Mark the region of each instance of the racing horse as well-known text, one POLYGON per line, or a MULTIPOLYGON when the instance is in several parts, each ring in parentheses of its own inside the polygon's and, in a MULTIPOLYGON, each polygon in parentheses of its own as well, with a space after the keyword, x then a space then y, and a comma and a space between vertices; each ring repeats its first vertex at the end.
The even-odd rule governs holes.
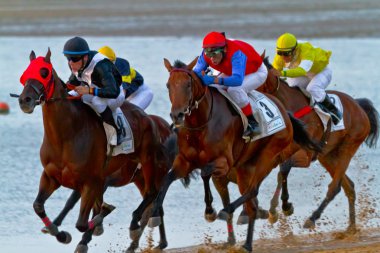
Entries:
MULTIPOLYGON (((167 151, 162 143, 158 127, 152 119, 136 106, 126 102, 121 109, 129 121, 134 137, 134 152, 112 157, 107 154, 107 141, 102 121, 91 108, 78 100, 70 99, 65 85, 57 75, 51 63, 51 53, 49 49, 45 57, 41 56, 37 58, 34 52, 30 52, 30 64, 21 77, 20 80, 24 87, 19 99, 19 105, 23 112, 32 113, 37 105, 41 105, 43 118, 44 136, 40 151, 40 157, 43 167, 38 194, 33 204, 34 210, 44 223, 49 233, 57 238, 58 242, 67 243, 71 242, 71 235, 65 231, 59 231, 57 225, 50 221, 45 211, 44 204, 55 190, 62 186, 72 189, 80 193, 81 201, 79 215, 75 226, 79 231, 84 232, 82 241, 77 245, 76 252, 87 252, 88 248, 87 244, 91 239, 94 228, 102 223, 103 218, 113 210, 112 206, 103 203, 103 193, 107 178, 111 179, 116 173, 120 173, 119 183, 133 181, 137 163, 141 163, 141 178, 138 182, 139 188, 143 195, 143 200, 139 206, 133 213, 130 229, 137 231, 140 227, 139 222, 145 209, 149 206, 156 196, 159 187, 164 176, 170 167, 167 151), (89 214, 93 207, 93 219, 89 221, 89 214)), ((167 244, 164 230, 162 226, 162 235, 159 248, 165 248, 167 244)), ((163 213, 162 208, 159 213, 163 213)))
POLYGON ((323 124, 319 117, 310 105, 310 101, 299 88, 291 87, 282 79, 274 75, 272 71, 273 67, 270 63, 264 52, 262 56, 268 69, 268 76, 266 82, 259 88, 264 92, 271 94, 279 99, 284 105, 286 109, 292 112, 304 121, 307 126, 308 133, 315 139, 319 139, 325 142, 322 152, 317 157, 312 153, 301 148, 289 159, 280 165, 280 170, 278 174, 278 183, 277 188, 271 202, 269 213, 273 222, 277 221, 277 215, 276 208, 281 189, 282 208, 286 216, 293 213, 294 206, 288 201, 289 197, 287 182, 287 178, 292 167, 309 167, 311 162, 317 158, 320 163, 328 172, 332 178, 326 196, 319 206, 306 221, 304 225, 305 228, 314 228, 316 220, 319 219, 323 211, 340 191, 342 186, 348 199, 349 207, 349 225, 346 231, 352 233, 356 232, 355 203, 356 195, 353 181, 345 174, 352 158, 362 143, 366 143, 370 147, 375 147, 379 136, 379 114, 370 100, 365 98, 355 99, 344 93, 336 91, 327 91, 328 94, 336 94, 340 99, 344 109, 343 117, 344 125, 344 129, 337 131, 331 131, 330 125, 331 119, 325 133, 323 124))
POLYGON ((219 217, 227 221, 235 209, 245 202, 245 209, 249 217, 247 237, 243 248, 252 251, 252 245, 254 222, 258 210, 257 199, 258 188, 262 181, 271 171, 276 166, 292 153, 291 146, 293 139, 298 140, 304 146, 315 148, 317 145, 308 137, 302 123, 294 118, 289 116, 279 101, 273 97, 269 98, 279 107, 279 112, 284 120, 285 128, 271 135, 253 142, 246 143, 242 138, 243 124, 240 116, 231 107, 230 103, 216 89, 204 86, 199 78, 192 70, 197 60, 193 60, 188 66, 177 60, 173 67, 168 60, 164 58, 164 64, 170 74, 167 84, 170 100, 172 105, 170 114, 174 124, 178 130, 178 146, 179 152, 170 171, 166 176, 154 203, 153 214, 148 224, 151 228, 160 224, 159 211, 162 206, 165 195, 171 183, 178 178, 183 178, 197 168, 213 167, 213 175, 223 178, 236 171, 236 180, 240 191, 244 196, 246 200, 229 204, 219 213, 219 217))

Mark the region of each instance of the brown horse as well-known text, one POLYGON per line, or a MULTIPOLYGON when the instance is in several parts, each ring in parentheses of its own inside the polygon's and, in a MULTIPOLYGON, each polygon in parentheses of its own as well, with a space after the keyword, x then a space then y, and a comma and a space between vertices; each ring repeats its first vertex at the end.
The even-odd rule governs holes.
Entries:
MULTIPOLYGON (((141 195, 144 196, 145 184, 143 174, 137 162, 133 161, 129 161, 124 166, 106 178, 104 193, 108 187, 119 187, 124 186, 130 183, 134 183, 139 190, 141 195)), ((162 118, 156 115, 148 115, 154 122, 158 128, 161 141, 165 146, 168 156, 170 162, 167 166, 171 165, 175 155, 175 145, 167 138, 173 133, 169 124, 162 118)), ((139 225, 136 217, 130 227, 130 237, 132 240, 131 244, 125 252, 128 253, 134 252, 139 246, 139 241, 143 231, 148 221, 149 213, 143 215, 139 225)), ((74 190, 66 202, 65 206, 54 220, 53 222, 56 226, 60 226, 69 212, 81 198, 80 192, 74 190)), ((159 228, 160 236, 160 240, 159 245, 155 248, 160 249, 166 248, 167 242, 164 222, 159 228)), ((104 232, 102 223, 94 228, 93 235, 100 235, 104 232)), ((81 244, 87 245, 90 239, 88 235, 84 235, 81 244)), ((43 233, 50 233, 45 226, 42 230, 43 233)), ((183 185, 187 186, 188 182, 183 181, 183 185)))
POLYGON ((227 220, 238 206, 245 203, 245 208, 249 217, 247 239, 243 247, 248 251, 252 251, 252 242, 254 222, 257 211, 257 197, 258 189, 262 181, 278 163, 282 162, 292 151, 289 147, 294 139, 302 141, 304 145, 315 145, 308 137, 302 123, 294 118, 289 117, 281 103, 274 98, 270 97, 273 102, 278 106, 285 123, 286 128, 274 134, 250 143, 245 143, 242 138, 243 126, 240 116, 232 108, 228 101, 215 89, 204 86, 192 70, 197 58, 189 66, 177 61, 173 67, 165 58, 164 63, 170 74, 167 86, 171 103, 172 103, 171 114, 174 123, 178 128, 178 141, 179 153, 176 157, 173 166, 164 181, 157 198, 154 202, 154 209, 152 217, 149 222, 149 226, 156 226, 160 224, 159 211, 169 186, 175 179, 185 177, 195 169, 211 166, 215 168, 213 174, 222 177, 228 177, 229 173, 236 170, 236 176, 239 189, 244 197, 225 207, 223 212, 219 213, 220 218, 227 220), (293 127, 297 129, 293 137, 293 127))
MULTIPOLYGON (((341 92, 333 91, 328 91, 328 93, 335 94, 340 98, 344 108, 344 112, 343 117, 345 128, 344 130, 330 132, 330 129, 325 132, 321 121, 313 109, 309 114, 303 115, 302 120, 306 123, 309 134, 314 138, 322 140, 326 143, 321 154, 317 157, 322 166, 327 170, 332 178, 328 188, 327 195, 317 209, 305 223, 304 228, 314 228, 316 219, 319 219, 323 211, 326 207, 340 191, 342 186, 348 199, 349 205, 349 221, 348 232, 356 232, 355 209, 355 193, 354 184, 346 174, 346 171, 352 158, 360 146, 364 142, 370 147, 375 147, 377 141, 379 136, 379 115, 370 100, 366 99, 354 99, 348 95, 341 92)), ((309 99, 297 88, 289 87, 285 81, 275 76, 271 70, 273 68, 266 57, 264 62, 269 70, 268 77, 265 84, 261 87, 262 91, 266 92, 275 96, 284 104, 285 108, 294 113, 298 112, 309 105, 309 99)), ((276 207, 278 203, 279 194, 282 187, 282 193, 281 198, 283 202, 282 208, 286 215, 291 215, 293 212, 293 205, 288 201, 289 197, 287 186, 287 177, 292 167, 309 167, 311 161, 316 158, 313 153, 301 149, 288 160, 280 166, 277 189, 271 202, 270 214, 274 216, 273 223, 277 218, 276 207)))
MULTIPOLYGON (((40 152, 41 162, 44 168, 41 176, 39 191, 33 206, 36 213, 43 221, 50 234, 56 236, 57 240, 64 243, 69 243, 71 239, 70 234, 64 231, 59 231, 57 225, 51 222, 45 212, 44 203, 57 188, 64 186, 80 192, 81 200, 80 211, 76 226, 79 231, 85 232, 83 240, 78 244, 76 252, 87 252, 87 244, 91 238, 94 227, 101 224, 102 220, 111 210, 107 204, 100 211, 100 206, 103 202, 103 193, 106 183, 117 175, 117 180, 110 184, 117 185, 122 185, 134 180, 143 195, 143 200, 139 207, 134 211, 130 229, 135 231, 140 227, 138 223, 144 211, 156 197, 160 184, 170 165, 167 152, 161 141, 162 136, 152 117, 148 117, 141 109, 129 103, 125 103, 122 107, 123 112, 129 120, 134 137, 135 152, 127 155, 120 155, 113 157, 107 156, 107 142, 102 122, 92 109, 78 100, 69 100, 65 85, 59 78, 51 65, 50 58, 51 54, 49 50, 45 57, 36 57, 33 50, 30 55, 30 65, 21 78, 24 88, 19 98, 20 108, 26 113, 32 113, 37 105, 42 104, 44 132, 44 137, 40 152), (138 162, 142 165, 141 172, 135 173, 138 162), (92 207, 94 218, 89 222, 89 215, 92 207)), ((163 248, 167 246, 166 238, 162 237, 159 247, 163 248)), ((170 133, 169 125, 160 125, 170 133)), ((160 209, 161 215, 164 210, 160 209)))

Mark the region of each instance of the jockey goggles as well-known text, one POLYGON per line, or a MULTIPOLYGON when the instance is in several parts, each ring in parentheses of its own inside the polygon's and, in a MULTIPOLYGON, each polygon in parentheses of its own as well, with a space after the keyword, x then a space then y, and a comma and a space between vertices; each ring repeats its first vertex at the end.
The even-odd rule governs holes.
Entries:
POLYGON ((67 60, 70 61, 74 62, 75 63, 79 61, 83 58, 82 54, 81 56, 66 56, 67 60))
POLYGON ((277 55, 282 56, 288 56, 292 55, 292 54, 294 50, 290 50, 292 51, 277 51, 277 55))
POLYGON ((205 48, 204 51, 205 55, 210 58, 215 57, 216 55, 224 52, 224 47, 220 47, 222 48, 205 48))

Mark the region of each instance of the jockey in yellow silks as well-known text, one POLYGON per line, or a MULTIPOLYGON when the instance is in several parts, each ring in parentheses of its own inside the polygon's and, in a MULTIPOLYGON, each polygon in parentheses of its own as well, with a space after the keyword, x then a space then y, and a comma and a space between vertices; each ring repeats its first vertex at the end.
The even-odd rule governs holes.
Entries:
POLYGON ((336 124, 342 119, 342 114, 335 106, 325 92, 326 87, 330 84, 332 76, 332 71, 329 66, 329 60, 331 55, 331 51, 327 51, 318 47, 315 47, 308 42, 299 42, 294 35, 289 33, 285 33, 277 39, 276 54, 273 63, 273 67, 278 71, 274 71, 277 76, 286 77, 289 85, 305 88, 319 105, 330 113, 333 123, 336 124))

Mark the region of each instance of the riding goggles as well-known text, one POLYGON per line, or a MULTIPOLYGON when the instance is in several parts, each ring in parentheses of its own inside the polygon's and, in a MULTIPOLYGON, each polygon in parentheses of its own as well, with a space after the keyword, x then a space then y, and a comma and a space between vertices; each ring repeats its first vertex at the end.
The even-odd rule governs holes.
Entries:
POLYGON ((75 63, 79 61, 84 57, 82 56, 66 56, 67 60, 70 61, 74 62, 75 63))
POLYGON ((210 58, 215 57, 216 55, 224 52, 224 48, 205 48, 204 51, 205 55, 210 58))
POLYGON ((277 51, 277 55, 282 56, 288 56, 292 55, 293 51, 293 50, 289 51, 277 51))

